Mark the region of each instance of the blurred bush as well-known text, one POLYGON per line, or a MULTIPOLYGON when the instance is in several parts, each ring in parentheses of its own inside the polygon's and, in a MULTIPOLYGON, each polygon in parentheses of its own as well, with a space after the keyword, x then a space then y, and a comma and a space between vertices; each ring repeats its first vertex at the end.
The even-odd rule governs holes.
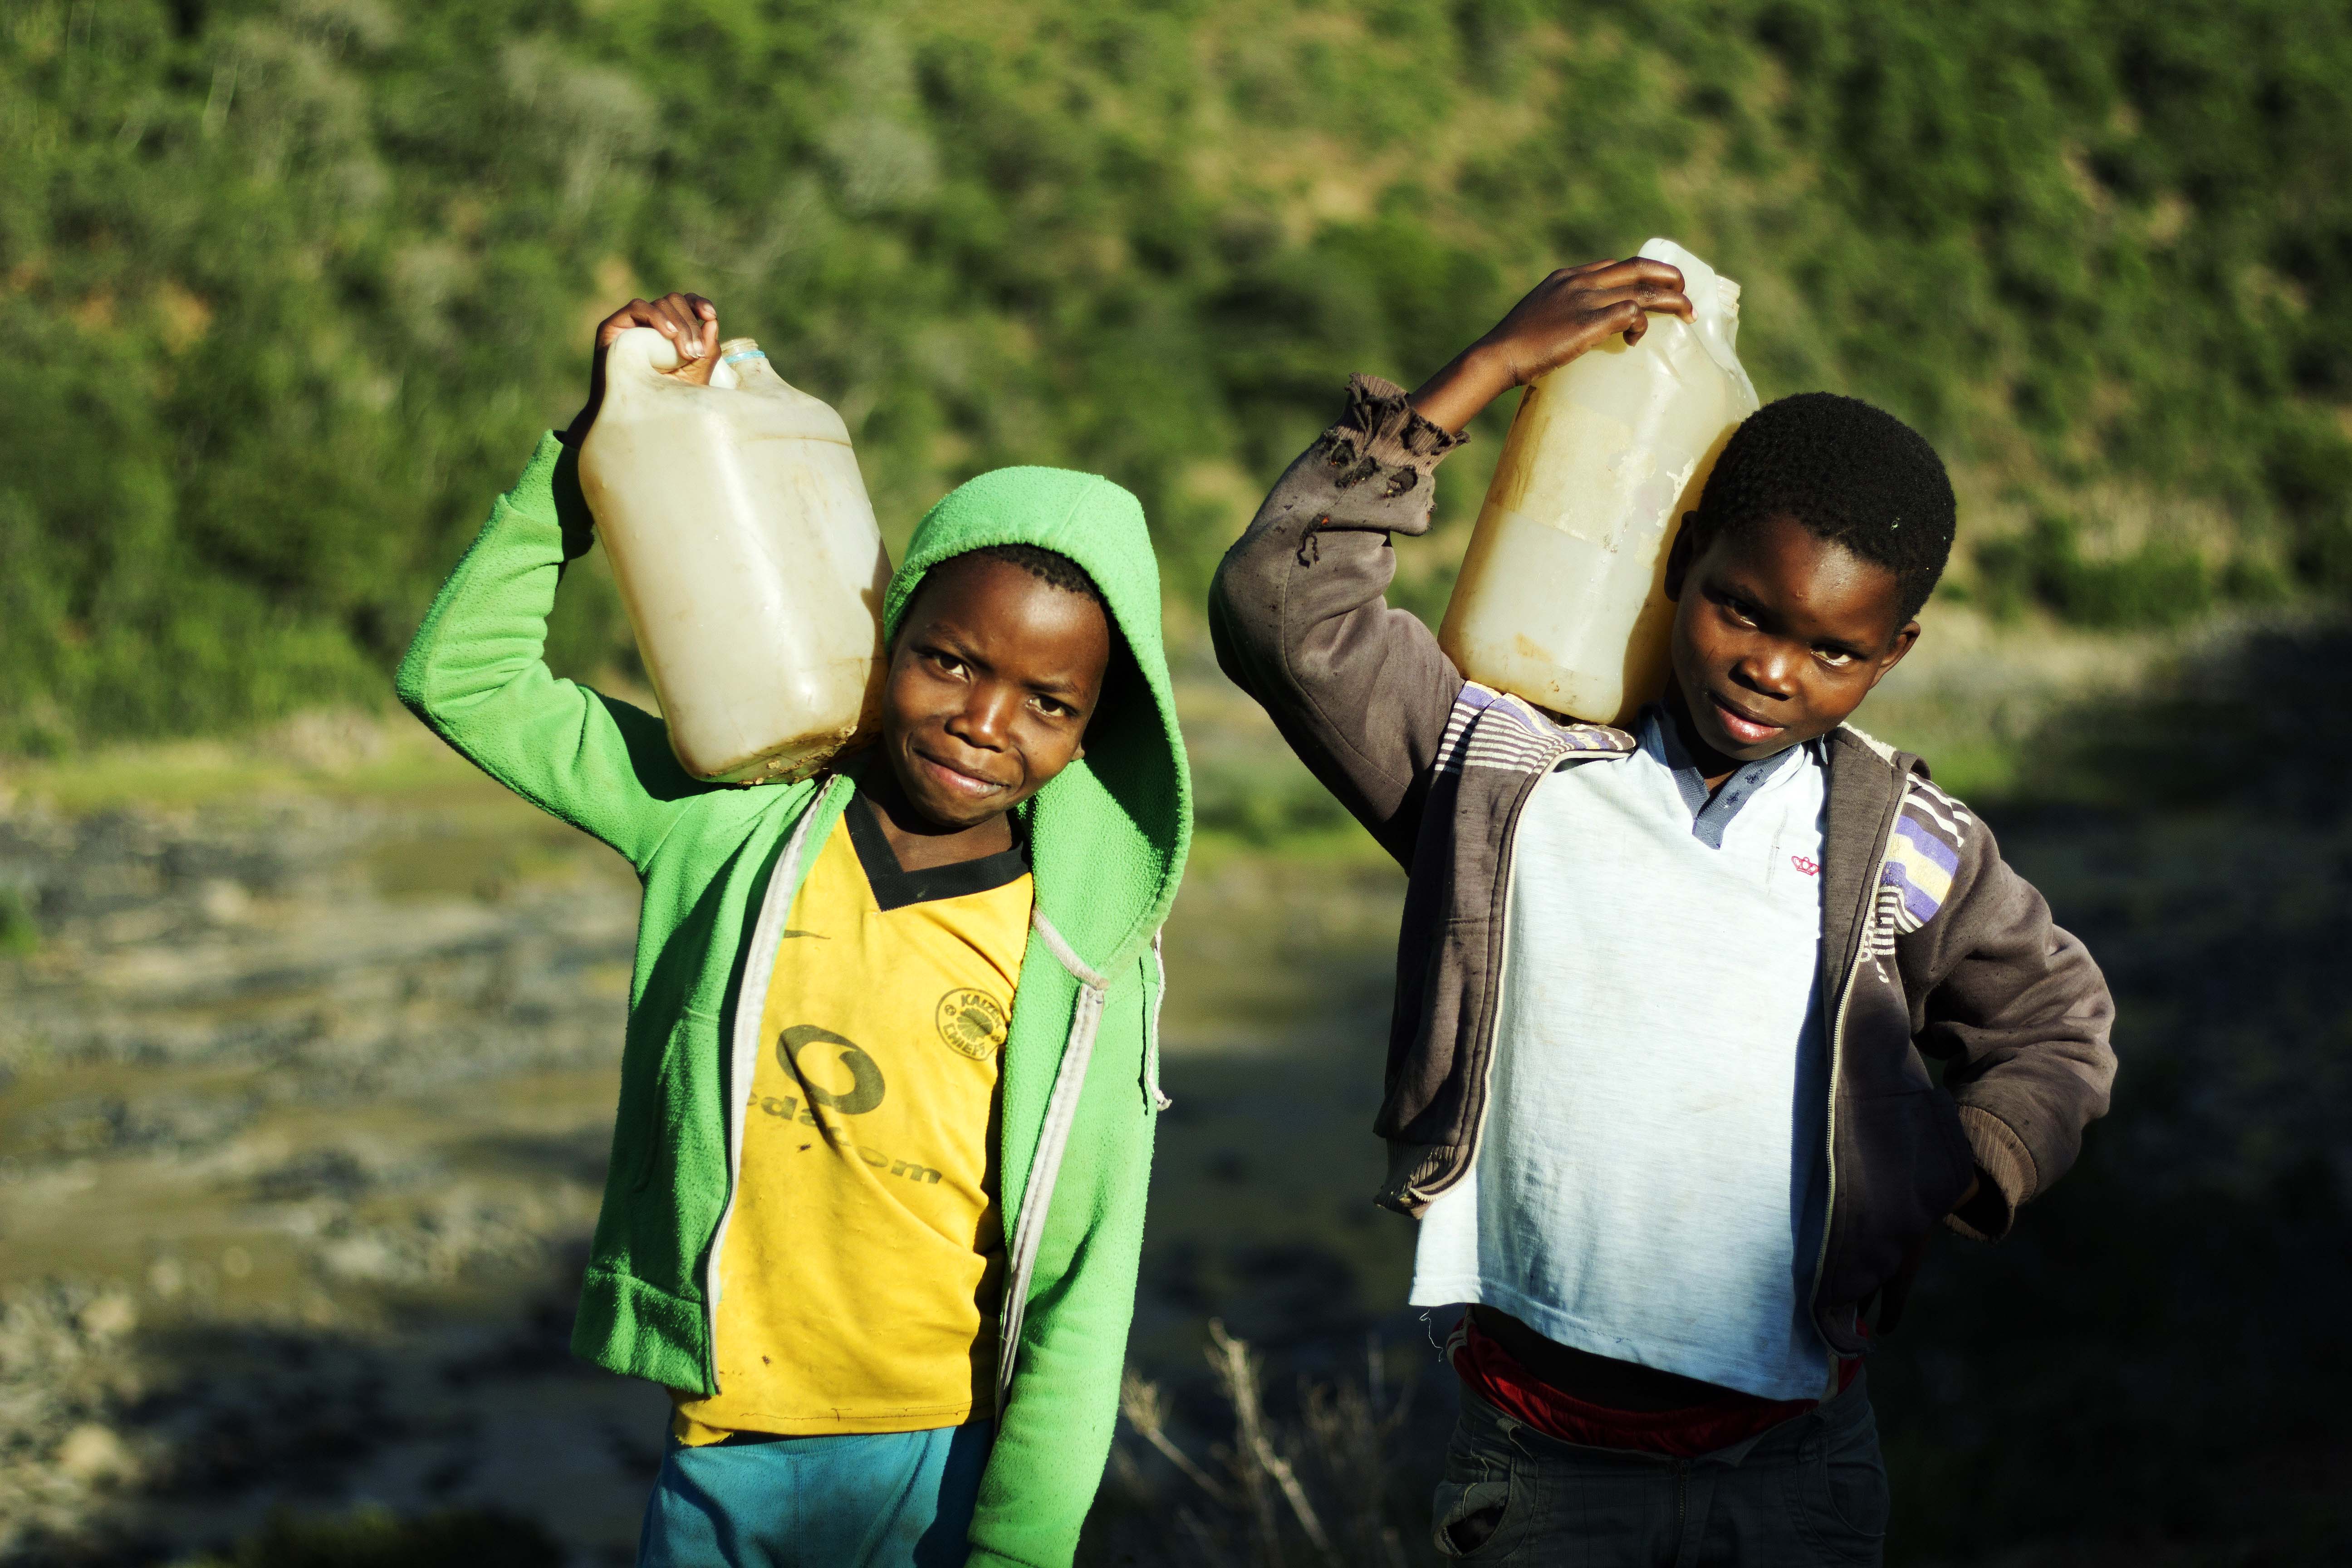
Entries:
MULTIPOLYGON (((1748 284, 1745 351, 1766 395, 1825 385, 1872 397, 1920 424, 1968 473, 2057 516, 2093 481, 2132 487, 2162 549, 2137 564, 2076 570, 2032 531, 1995 586, 2084 618, 2128 621, 2180 602, 2192 554, 2205 591, 2352 585, 2352 13, 2312 0, 2053 0, 1906 9, 1848 0, 1685 0, 1629 10, 1588 0, 1165 1, 1116 8, 1051 0, 824 6, 811 0, 506 0, 421 8, 362 0, 5 0, 0 17, 0 749, 57 749, 89 736, 247 725, 303 703, 374 697, 424 603, 534 437, 577 402, 589 324, 632 292, 698 289, 849 419, 885 526, 900 538, 925 504, 971 471, 1012 460, 1099 468, 1144 495, 1178 596, 1191 598, 1275 468, 1327 419, 1350 368, 1415 378, 1463 343, 1545 268, 1675 234, 1748 284), (2176 497, 2221 527, 2169 521, 2176 497)), ((551 651, 572 671, 627 659, 627 634, 609 583, 592 567, 568 585, 551 651)), ((1475 507, 1475 473, 1445 488, 1449 520, 1475 507)))
POLYGON ((1285 753, 1248 753, 1213 745, 1192 758, 1196 826, 1202 831, 1226 835, 1255 847, 1294 845, 1303 837, 1340 832, 1351 820, 1334 796, 1285 753))
MULTIPOLYGON (((2149 542, 2126 553, 2102 559, 2086 558, 2080 545, 2078 526, 2070 518, 2044 513, 2024 532, 1988 542, 1977 551, 1979 588, 1989 608, 2002 617, 2014 615, 2028 603, 2038 603, 2083 626, 2116 629, 2174 626, 2191 620, 2210 607, 2224 583, 2195 551, 2171 542, 2149 542)), ((2250 563, 2231 584, 2243 598, 2263 594, 2265 586, 2250 563)))
POLYGON ((39 929, 33 911, 33 900, 26 889, 13 882, 0 882, 0 957, 21 957, 37 951, 39 944, 39 929))

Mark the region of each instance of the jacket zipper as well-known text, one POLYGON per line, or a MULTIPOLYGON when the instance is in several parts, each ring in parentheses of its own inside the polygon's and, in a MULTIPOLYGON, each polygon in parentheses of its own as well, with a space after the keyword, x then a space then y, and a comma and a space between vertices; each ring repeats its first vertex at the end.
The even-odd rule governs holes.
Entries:
POLYGON ((1512 901, 1517 829, 1526 804, 1540 783, 1560 765, 1561 758, 1556 757, 1542 771, 1537 772, 1514 803, 1503 834, 1503 851, 1498 869, 1503 889, 1497 942, 1501 951, 1496 965, 1494 1004, 1486 1031, 1485 1064, 1482 1070, 1480 1108, 1476 1122, 1472 1129, 1462 1167, 1440 1192, 1425 1192, 1410 1186, 1403 1195, 1408 1203, 1425 1204, 1456 1185, 1475 1167, 1492 1100, 1491 1080, 1496 1055, 1494 1041, 1499 1024, 1508 965, 1509 918, 1512 901))
POLYGON ((1869 955, 1872 931, 1876 918, 1878 889, 1895 826, 1900 821, 1902 804, 1908 795, 1908 776, 1898 781, 1895 807, 1882 833, 1881 848, 1863 893, 1863 910, 1855 940, 1855 952, 1840 993, 1831 1037, 1826 1095, 1825 1138, 1826 1180, 1822 1238, 1817 1253, 1815 1274, 1808 1301, 1808 1315, 1814 1319, 1818 1332, 1818 1307, 1833 1226, 1837 1178, 1836 1144, 1836 1106, 1846 1015, 1864 960, 1869 955))
MULTIPOLYGON (((1498 940, 1502 952, 1496 964, 1494 1008, 1487 1026, 1479 1114, 1469 1138, 1464 1166, 1444 1190, 1450 1190, 1475 1164, 1491 1103, 1491 1079, 1495 1058, 1494 1040, 1499 1019, 1508 963, 1508 939, 1517 826, 1528 799, 1544 779, 1567 765, 1622 759, 1633 753, 1620 752, 1580 755, 1565 747, 1536 773, 1514 802, 1502 836, 1503 850, 1498 869, 1503 888, 1498 940)), ((1425 1204, 1440 1194, 1408 1185, 1402 1195, 1408 1204, 1425 1204)), ((1460 740, 1465 754, 1473 735, 1466 730, 1460 740)))
POLYGON ((1145 1089, 1146 1096, 1155 1113, 1166 1111, 1173 1102, 1161 1088, 1160 1056, 1160 1021, 1167 984, 1162 947, 1163 931, 1155 931, 1151 940, 1150 952, 1156 977, 1147 1030, 1145 1089))
POLYGON ((799 867, 806 853, 806 840, 825 805, 826 789, 820 789, 795 826, 763 889, 761 913, 753 930, 752 949, 736 996, 735 1028, 730 1045, 730 1071, 735 1075, 743 1099, 730 1110, 727 1194, 704 1264, 703 1276, 707 1370, 714 1393, 718 1392, 716 1331, 724 1245, 740 1188, 741 1153, 766 994, 772 979, 780 931, 797 889, 799 867), (758 989, 758 1005, 751 1005, 754 986, 758 989))
POLYGON ((1029 924, 1059 964, 1079 984, 1070 1029, 1066 1037, 1038 1140, 1032 1152, 1019 1212, 1006 1233, 1006 1259, 999 1318, 999 1358, 994 1414, 1000 1423, 1010 1402, 1030 1282, 1082 1092, 1111 980, 1087 966, 1034 901, 1029 924))
POLYGON ((1824 1141, 1826 1178, 1822 1239, 1817 1251, 1815 1274, 1808 1302, 1809 1316, 1818 1319, 1818 1303, 1829 1249, 1833 1221, 1837 1181, 1836 1142, 1836 1097, 1841 1066, 1846 1008, 1858 976, 1863 952, 1867 951, 1867 929, 1862 933, 1864 942, 1848 973, 1840 996, 1831 1037, 1824 1141))

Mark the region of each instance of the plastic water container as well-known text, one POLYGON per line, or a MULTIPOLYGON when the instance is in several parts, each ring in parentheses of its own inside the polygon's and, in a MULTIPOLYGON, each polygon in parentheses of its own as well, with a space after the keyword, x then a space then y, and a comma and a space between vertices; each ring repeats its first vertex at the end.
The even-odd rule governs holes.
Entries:
POLYGON ((1664 689, 1674 605, 1664 596, 1664 563, 1681 516, 1694 508, 1722 445, 1759 402, 1736 355, 1738 286, 1670 240, 1651 238, 1637 254, 1680 268, 1696 321, 1654 314, 1638 344, 1616 337, 1528 385, 1496 467, 1439 634, 1440 644, 1467 679, 1510 691, 1556 713, 1620 725, 1664 689))
POLYGON ((751 338, 729 340, 707 387, 667 374, 679 363, 675 346, 658 331, 636 327, 619 335, 607 351, 605 398, 581 451, 579 474, 681 765, 699 778, 743 784, 803 778, 877 730, 883 681, 881 611, 891 568, 842 419, 830 405, 785 384, 751 338))

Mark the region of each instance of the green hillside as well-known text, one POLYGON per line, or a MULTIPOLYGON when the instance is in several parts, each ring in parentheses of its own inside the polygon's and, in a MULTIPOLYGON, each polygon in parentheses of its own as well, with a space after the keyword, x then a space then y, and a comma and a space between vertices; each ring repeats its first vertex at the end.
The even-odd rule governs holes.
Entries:
MULTIPOLYGON (((1823 385, 1871 396, 1924 426, 1960 468, 1970 564, 1959 591, 2106 625, 2178 618, 2219 597, 2341 591, 2352 578, 2352 14, 2315 0, 1993 0, 1963 8, 1820 0, 1696 0, 1630 8, 1560 0, 1337 4, 1182 0, 1113 7, 1071 0, 845 6, 786 0, 482 0, 461 7, 370 0, 0 0, 0 750, 247 723, 309 701, 373 699, 428 594, 541 428, 577 403, 589 323, 630 292, 695 288, 849 420, 885 527, 897 531, 960 477, 1009 460, 1097 467, 1142 493, 1185 603, 1277 466, 1327 418, 1347 370, 1424 374, 1552 264, 1625 252, 1654 231, 1676 236, 1746 284, 1744 353, 1766 395, 1823 385)), ((556 651, 574 669, 625 659, 626 626, 593 571, 568 594, 556 651)), ((1474 510, 1494 438, 1471 448, 1444 493, 1454 523, 1474 510)), ((1443 540, 1409 563, 1424 606, 1444 593, 1443 540)))

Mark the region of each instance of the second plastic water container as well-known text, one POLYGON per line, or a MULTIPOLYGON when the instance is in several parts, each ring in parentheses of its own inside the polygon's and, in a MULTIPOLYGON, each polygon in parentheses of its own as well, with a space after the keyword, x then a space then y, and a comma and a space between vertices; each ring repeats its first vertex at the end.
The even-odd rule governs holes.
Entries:
POLYGON ((1712 464, 1732 431, 1759 403, 1736 353, 1738 287, 1672 241, 1653 237, 1637 254, 1679 267, 1696 321, 1654 314, 1638 344, 1614 338, 1528 386, 1495 471, 1440 632, 1440 644, 1467 679, 1513 692, 1555 712, 1621 725, 1664 689, 1674 607, 1663 592, 1665 560, 1680 517, 1696 507, 1712 464))
POLYGON ((781 782, 805 776, 877 726, 883 679, 881 611, 891 568, 843 422, 833 407, 782 381, 751 339, 729 340, 707 387, 674 375, 676 350, 661 333, 639 327, 622 333, 606 353, 606 395, 580 456, 580 479, 634 627, 679 763, 698 777, 732 783, 781 782))

